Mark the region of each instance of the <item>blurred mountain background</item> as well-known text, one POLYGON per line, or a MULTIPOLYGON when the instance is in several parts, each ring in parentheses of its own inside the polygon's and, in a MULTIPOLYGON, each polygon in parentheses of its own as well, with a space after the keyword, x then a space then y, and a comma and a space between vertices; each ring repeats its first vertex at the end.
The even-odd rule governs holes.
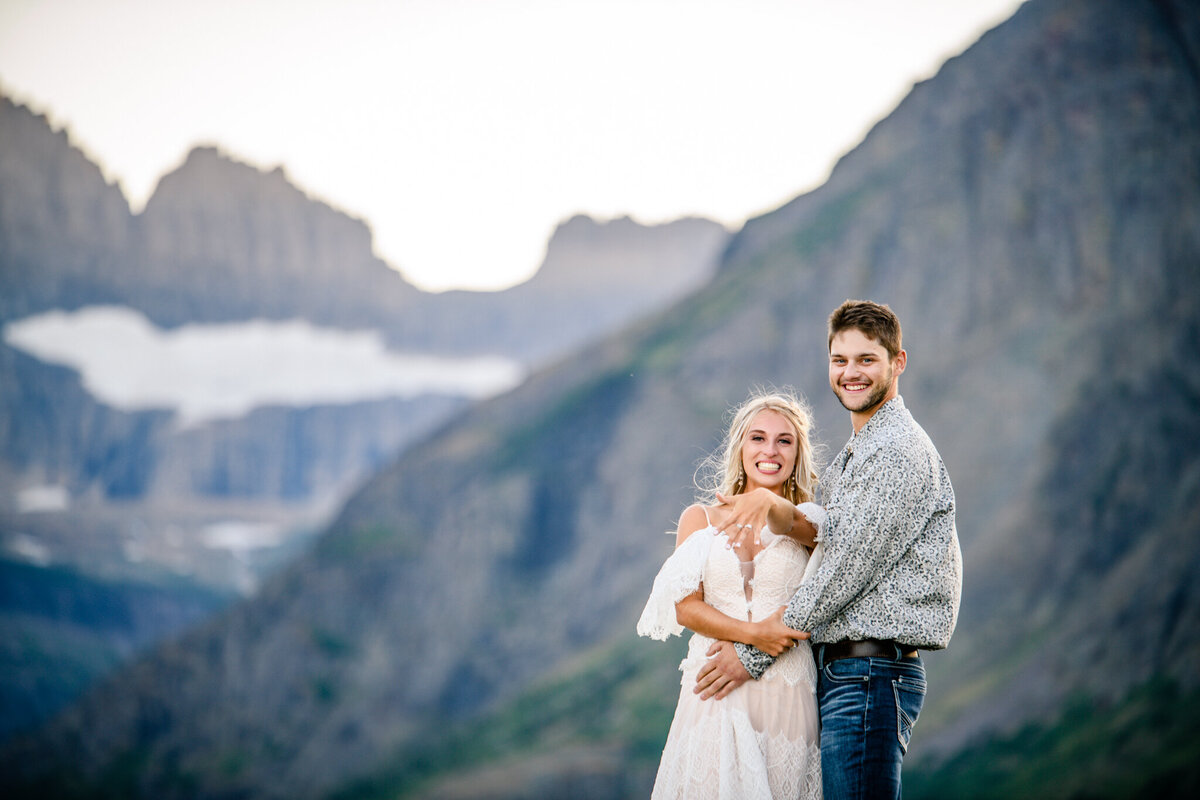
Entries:
MULTIPOLYGON (((684 219, 660 226, 579 217, 565 221, 551 239, 542 268, 532 280, 504 292, 426 294, 374 257, 367 225, 304 195, 279 169, 263 173, 209 147, 198 148, 161 182, 142 213, 134 217, 119 190, 46 119, 0 96, 0 517, 0 621, 5 643, 0 656, 0 736, 36 724, 119 663, 256 588, 260 580, 303 550, 356 484, 480 395, 507 388, 528 372, 679 298, 708 281, 730 233, 707 219, 684 219), (369 335, 382 351, 358 369, 386 368, 385 355, 424 359, 401 364, 417 375, 395 391, 376 391, 353 380, 339 392, 230 403, 257 371, 281 381, 291 353, 266 347, 289 334, 314 350, 329 339, 369 335), (113 384, 104 371, 153 356, 148 385, 114 401, 92 384, 113 384), (482 388, 420 375, 435 368, 471 371, 479 357, 500 363, 507 378, 482 388), (252 360, 222 374, 224 362, 244 354, 252 360), (188 374, 217 372, 215 387, 188 374)), ((302 356, 300 366, 317 385, 346 382, 337 366, 302 356)))
POLYGON ((838 163, 826 184, 728 235, 702 219, 653 228, 577 218, 562 224, 535 279, 502 295, 422 295, 372 257, 366 226, 305 197, 279 172, 259 173, 211 149, 197 150, 136 218, 62 134, 11 102, 0 113, 0 222, 5 332, 0 424, 5 537, 6 719, 33 687, 96 685, 41 727, 33 727, 73 692, 23 711, 0 750, 0 784, 8 797, 622 798, 647 796, 674 705, 682 645, 637 641, 632 628, 671 539, 663 535, 691 497, 694 465, 716 442, 724 412, 754 384, 791 384, 809 395, 827 453, 850 435, 845 413, 826 389, 825 316, 847 296, 887 301, 903 320, 909 364, 900 390, 943 454, 956 487, 966 570, 962 616, 949 650, 928 654, 931 690, 905 766, 908 797, 1193 797, 1200 784, 1200 596, 1200 381, 1185 360, 1200 342, 1200 13, 1184 0, 1033 0, 922 84, 838 163), (164 330, 256 320, 304 320, 323 329, 378 331, 390 350, 454 358, 496 355, 521 365, 521 383, 488 399, 447 393, 307 407, 258 407, 247 416, 181 426, 169 410, 120 410, 97 400, 74 373, 10 344, 9 330, 36 315, 101 305, 133 309, 164 330), (222 568, 208 546, 242 524, 273 544, 229 552, 222 568))

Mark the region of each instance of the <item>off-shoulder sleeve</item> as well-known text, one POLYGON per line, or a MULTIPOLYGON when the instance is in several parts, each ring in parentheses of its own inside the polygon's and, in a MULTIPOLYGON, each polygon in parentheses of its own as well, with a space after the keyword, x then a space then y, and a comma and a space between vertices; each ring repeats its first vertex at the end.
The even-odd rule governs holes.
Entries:
POLYGON ((677 621, 675 604, 700 588, 704 568, 714 536, 710 531, 700 530, 691 535, 667 558, 655 579, 650 596, 637 624, 638 635, 662 641, 673 635, 680 635, 684 629, 677 621))

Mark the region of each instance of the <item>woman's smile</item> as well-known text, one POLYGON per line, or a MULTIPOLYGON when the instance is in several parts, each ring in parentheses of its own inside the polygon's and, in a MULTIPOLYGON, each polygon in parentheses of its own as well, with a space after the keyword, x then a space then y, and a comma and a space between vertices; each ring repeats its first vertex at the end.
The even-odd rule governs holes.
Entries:
POLYGON ((777 411, 765 409, 757 414, 751 422, 743 440, 742 461, 747 480, 746 491, 762 487, 781 494, 783 483, 793 474, 798 452, 797 435, 791 423, 777 411))

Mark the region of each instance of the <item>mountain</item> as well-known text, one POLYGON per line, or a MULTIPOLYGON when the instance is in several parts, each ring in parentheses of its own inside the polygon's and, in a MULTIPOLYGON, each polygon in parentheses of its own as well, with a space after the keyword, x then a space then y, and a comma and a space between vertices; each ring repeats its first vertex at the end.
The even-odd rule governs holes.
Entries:
MULTIPOLYGON (((158 337, 243 322, 305 323, 321 331, 378 333, 390 353, 431 357, 498 356, 527 366, 556 358, 692 291, 710 278, 729 234, 717 223, 697 219, 647 227, 627 219, 602 222, 580 217, 563 224, 549 244, 546 264, 529 284, 505 292, 428 294, 417 290, 374 255, 368 225, 302 192, 280 168, 266 171, 241 163, 212 147, 199 147, 160 181, 142 213, 133 216, 116 186, 105 182, 97 166, 31 110, 0 97, 0 323, 7 323, 0 351, 0 480, 0 510, 11 509, 20 489, 45 485, 61 488, 71 501, 208 500, 324 504, 337 500, 364 475, 472 398, 467 392, 444 388, 410 389, 407 394, 299 402, 263 401, 248 411, 183 425, 162 400, 152 408, 114 402, 70 370, 13 339, 14 325, 44 312, 108 306, 135 310, 158 337), (621 289, 632 273, 642 276, 646 289, 634 295, 621 289)), ((119 339, 104 356, 112 361, 128 343, 119 339)), ((247 335, 246 348, 262 346, 247 335)))
POLYGON ((543 265, 533 279, 497 293, 449 292, 434 296, 425 328, 436 342, 453 345, 459 353, 478 349, 478 332, 459 322, 468 319, 492 332, 489 344, 500 352, 518 355, 524 362, 543 366, 597 338, 596 331, 615 331, 628 322, 665 307, 708 283, 729 236, 726 230, 706 219, 686 218, 654 226, 644 226, 627 217, 600 223, 581 214, 561 224, 551 237, 543 265))
POLYGON ((794 384, 809 394, 827 454, 849 436, 848 419, 825 388, 825 317, 846 296, 885 300, 900 314, 909 361, 900 391, 943 455, 956 488, 966 584, 959 628, 947 651, 927 654, 931 687, 906 766, 907 793, 917 797, 1191 797, 1200 780, 1194 757, 1200 742, 1190 710, 1200 696, 1200 570, 1200 380, 1179 361, 1200 339, 1200 16, 1193 3, 1134 0, 1032 0, 911 94, 839 162, 825 185, 746 225, 727 247, 714 281, 678 304, 537 373, 516 390, 462 411, 361 487, 309 552, 244 602, 127 668, 35 735, 11 742, 0 755, 6 795, 86 797, 645 797, 678 690, 678 646, 633 640, 633 625, 671 540, 663 535, 691 495, 695 461, 715 444, 723 414, 754 383, 794 384))
POLYGON ((46 718, 78 697, 99 675, 109 672, 159 640, 191 625, 229 604, 226 596, 182 581, 176 585, 163 587, 148 583, 101 581, 87 578, 68 570, 0 559, 0 666, 6 678, 0 684, 0 703, 6 711, 0 721, 0 737, 6 737, 32 721, 46 718))
POLYGON ((626 218, 603 222, 580 216, 562 223, 548 244, 546 260, 529 282, 504 292, 421 293, 373 254, 370 227, 297 188, 281 167, 261 171, 211 146, 195 147, 180 166, 162 177, 142 212, 134 217, 116 185, 106 183, 99 168, 39 114, 0 96, 0 288, 0 322, 52 309, 112 304, 136 308, 162 327, 256 319, 302 319, 335 328, 381 330, 398 349, 443 354, 501 353, 526 359, 529 338, 567 339, 561 347, 543 344, 533 349, 543 359, 561 357, 576 346, 673 301, 705 283, 729 235, 719 224, 700 218, 646 226, 626 218), (624 291, 632 278, 643 288, 639 293, 624 291))
MULTIPOLYGON (((140 614, 177 603, 191 612, 170 617, 182 627, 245 592, 303 548, 355 486, 406 446, 498 386, 476 356, 500 363, 510 383, 540 359, 549 361, 670 303, 710 279, 729 232, 710 220, 686 220, 660 225, 575 218, 554 235, 545 266, 527 287, 500 293, 455 292, 452 297, 421 292, 373 254, 369 226, 295 187, 282 169, 260 170, 212 147, 199 147, 160 181, 142 213, 133 216, 117 185, 106 182, 99 167, 37 113, 0 96, 0 536, 5 558, 73 572, 74 580, 29 582, 29 592, 90 597, 99 584, 140 614), (652 290, 633 297, 614 290, 612 273, 626 262, 639 266, 652 290), (29 343, 42 337, 91 354, 78 362, 47 354, 29 343), (227 402, 267 377, 276 383, 242 405, 227 402), (308 396, 290 397, 286 376, 305 372, 308 396), (224 400, 225 414, 189 414, 186 407, 224 400), (370 386, 364 375, 390 373, 389 387, 370 386), (319 357, 333 347, 341 360, 319 357)), ((173 629, 168 625, 128 631, 109 626, 14 610, 0 605, 0 621, 24 637, 0 680, 0 694, 22 695, 0 712, 0 734, 34 723, 89 683, 83 673, 101 674, 173 629), (64 685, 55 684, 62 640, 88 635, 90 656, 64 685), (41 682, 18 678, 41 663, 41 682)))

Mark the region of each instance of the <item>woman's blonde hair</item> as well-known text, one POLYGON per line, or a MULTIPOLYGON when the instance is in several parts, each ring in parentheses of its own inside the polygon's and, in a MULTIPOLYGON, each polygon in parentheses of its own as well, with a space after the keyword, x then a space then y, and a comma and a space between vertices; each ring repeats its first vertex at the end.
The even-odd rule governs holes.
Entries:
POLYGON ((705 502, 715 505, 717 492, 727 496, 743 493, 745 486, 745 476, 741 455, 745 436, 753 419, 760 411, 769 410, 781 414, 795 428, 797 439, 797 457, 793 472, 785 482, 783 496, 794 504, 813 500, 818 478, 814 465, 814 447, 810 440, 812 426, 810 408, 792 389, 786 387, 782 389, 755 389, 748 399, 730 413, 730 421, 722 446, 705 460, 697 474, 707 474, 706 486, 697 481, 705 502))

